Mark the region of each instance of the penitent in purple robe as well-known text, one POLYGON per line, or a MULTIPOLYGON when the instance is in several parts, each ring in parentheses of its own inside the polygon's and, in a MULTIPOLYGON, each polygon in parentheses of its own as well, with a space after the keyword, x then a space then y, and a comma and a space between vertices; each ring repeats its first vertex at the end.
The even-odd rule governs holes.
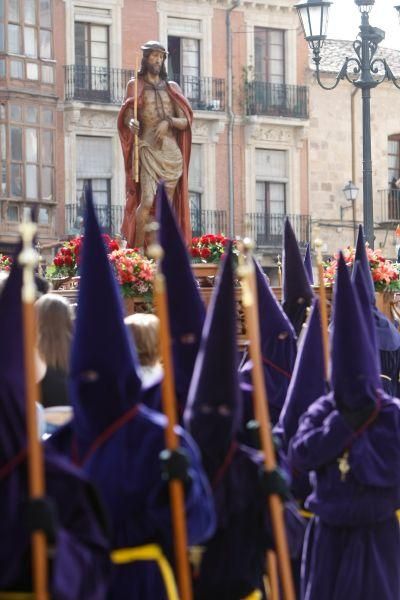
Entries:
POLYGON ((362 224, 360 224, 357 241, 353 277, 355 287, 359 292, 360 286, 360 275, 356 277, 357 265, 358 270, 362 272, 366 289, 366 295, 372 308, 373 326, 377 347, 379 351, 380 363, 381 384, 384 391, 390 395, 395 396, 399 396, 400 388, 399 380, 400 372, 400 333, 386 315, 385 315, 377 308, 374 283, 372 277, 368 259, 366 252, 365 241, 362 224))
POLYGON ((299 470, 312 472, 313 491, 305 504, 315 515, 309 526, 303 556, 302 600, 340 600, 349 598, 356 600, 392 600, 400 598, 400 571, 398 567, 400 548, 400 531, 395 512, 400 505, 400 402, 386 395, 380 387, 377 352, 365 327, 365 321, 358 300, 354 293, 342 255, 339 264, 335 294, 333 326, 332 373, 333 392, 313 403, 301 420, 299 428, 291 443, 290 456, 293 466, 299 470))
POLYGON ((314 295, 311 286, 310 278, 303 261, 295 235, 288 218, 286 218, 284 228, 283 262, 282 285, 282 305, 284 310, 291 322, 297 336, 300 335, 301 329, 307 315, 307 307, 310 306, 314 295))
MULTIPOLYGON (((266 549, 273 546, 266 493, 262 488, 259 472, 264 460, 260 452, 238 443, 237 434, 241 420, 242 400, 238 384, 236 326, 232 259, 230 247, 221 267, 218 285, 214 290, 204 326, 202 340, 189 393, 184 422, 200 448, 204 465, 212 487, 217 515, 217 529, 214 536, 204 545, 204 552, 199 570, 194 577, 195 600, 240 600, 256 589, 263 590, 263 579, 266 549)), ((292 527, 292 539, 297 537, 299 524, 294 513, 289 513, 289 520, 292 527)))
MULTIPOLYGON (((263 372, 268 398, 270 418, 273 425, 277 422, 284 403, 287 391, 290 383, 297 350, 296 336, 289 320, 277 300, 259 264, 255 261, 258 301, 258 309, 263 372)), ((251 360, 247 360, 240 370, 241 385, 244 401, 243 424, 254 418, 253 411, 252 364, 251 360)))
MULTIPOLYGON (((111 530, 112 549, 130 548, 156 542, 173 563, 173 539, 168 485, 162 478, 159 454, 165 447, 165 417, 141 405, 142 394, 137 358, 132 338, 124 325, 119 291, 109 265, 91 200, 90 194, 87 198, 87 211, 76 327, 72 348, 70 384, 71 400, 74 410, 74 420, 50 439, 50 443, 81 465, 87 475, 97 488, 106 510, 111 530)), ((178 428, 179 441, 189 454, 191 479, 187 486, 185 501, 189 544, 199 543, 213 533, 215 523, 213 503, 207 480, 202 470, 198 450, 190 437, 178 428)), ((123 565, 114 565, 108 600, 164 600, 165 593, 159 570, 155 563, 140 561, 123 565)))
MULTIPOLYGON (((0 590, 27 591, 32 589, 30 549, 30 537, 24 517, 24 512, 28 498, 24 369, 23 358, 21 289, 22 275, 20 268, 15 265, 0 297, 0 515, 0 590)), ((81 470, 69 464, 59 455, 48 448, 44 456, 46 495, 54 504, 58 515, 58 527, 52 553, 49 586, 52 597, 61 600, 101 600, 106 598, 109 572, 109 547, 102 514, 92 486, 81 470)))

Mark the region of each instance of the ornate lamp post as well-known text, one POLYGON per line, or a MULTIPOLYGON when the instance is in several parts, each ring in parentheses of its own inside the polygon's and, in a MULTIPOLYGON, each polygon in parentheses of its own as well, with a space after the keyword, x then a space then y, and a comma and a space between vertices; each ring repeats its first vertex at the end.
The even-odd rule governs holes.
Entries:
MULTIPOLYGON (((371 128, 370 109, 371 89, 388 79, 400 90, 400 83, 393 74, 389 66, 384 58, 375 58, 376 51, 385 36, 384 31, 369 24, 369 14, 376 0, 353 0, 361 12, 361 20, 360 31, 353 45, 355 56, 345 59, 333 85, 327 86, 321 80, 319 67, 321 59, 320 52, 326 37, 329 9, 332 2, 325 0, 307 0, 296 5, 305 38, 313 52, 313 60, 316 66, 316 78, 319 84, 323 89, 330 90, 335 89, 341 80, 345 79, 362 90, 363 151, 363 208, 365 236, 372 248, 374 244, 374 230, 373 207, 371 141, 371 128)), ((400 5, 395 7, 400 17, 400 5)))

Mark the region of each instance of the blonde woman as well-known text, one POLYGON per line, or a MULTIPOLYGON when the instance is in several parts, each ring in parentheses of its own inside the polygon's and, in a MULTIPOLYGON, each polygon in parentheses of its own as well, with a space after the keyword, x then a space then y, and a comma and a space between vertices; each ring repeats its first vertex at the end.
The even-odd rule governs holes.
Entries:
POLYGON ((126 317, 124 321, 133 336, 140 364, 140 374, 143 386, 148 387, 159 381, 162 377, 163 370, 160 361, 159 334, 159 319, 154 314, 140 313, 136 313, 126 317))

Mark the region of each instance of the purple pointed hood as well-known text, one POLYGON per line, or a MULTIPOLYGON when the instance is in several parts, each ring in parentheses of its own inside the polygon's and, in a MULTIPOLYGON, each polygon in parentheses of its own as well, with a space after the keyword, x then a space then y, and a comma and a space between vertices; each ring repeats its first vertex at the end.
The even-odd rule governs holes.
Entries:
POLYGON ((162 269, 166 279, 167 287, 171 337, 174 361, 175 381, 177 395, 182 411, 185 404, 196 358, 200 344, 202 330, 204 323, 206 310, 190 265, 188 253, 165 190, 164 184, 160 184, 157 193, 157 213, 160 226, 160 243, 164 250, 164 257, 162 263, 162 269))
POLYGON ((375 290, 368 259, 366 251, 362 225, 360 225, 358 234, 355 259, 355 266, 358 261, 360 264, 360 269, 362 270, 369 300, 371 304, 376 334, 376 341, 378 350, 387 351, 391 352, 397 350, 400 346, 400 334, 391 321, 377 308, 376 303, 375 290))
MULTIPOLYGON (((259 264, 255 261, 257 288, 259 321, 261 349, 265 382, 266 383, 272 423, 276 423, 285 400, 286 394, 290 381, 296 357, 297 349, 296 335, 290 322, 270 287, 266 277, 259 264)), ((241 374, 245 381, 251 381, 252 361, 247 361, 241 369, 241 374)))
POLYGON ((297 429, 300 418, 306 411, 310 405, 327 391, 327 385, 325 380, 324 361, 319 300, 315 297, 307 323, 305 331, 301 338, 293 373, 279 421, 283 434, 285 445, 288 446, 297 429))
POLYGON ((374 283, 372 277, 369 263, 366 251, 364 234, 362 225, 360 224, 357 238, 355 258, 354 259, 355 263, 358 261, 363 272, 370 300, 370 301, 375 306, 375 290, 374 283))
POLYGON ((0 295, 0 470, 17 455, 26 445, 25 404, 25 391, 23 339, 22 304, 21 296, 22 280, 22 269, 15 263, 0 295))
POLYGON ((188 401, 184 417, 184 422, 205 456, 217 466, 225 457, 239 426, 241 415, 241 401, 238 378, 237 327, 232 258, 231 247, 224 257, 220 268, 217 287, 213 289, 213 294, 204 325, 200 350, 197 358, 188 396, 188 401))
POLYGON ((284 229, 283 268, 282 303, 285 311, 293 325, 298 336, 306 316, 306 309, 311 303, 314 296, 300 252, 296 238, 288 218, 286 218, 284 229))
POLYGON ((141 381, 138 374, 138 361, 132 338, 127 330, 123 320, 122 298, 108 260, 105 244, 95 215, 91 190, 86 188, 85 232, 80 270, 81 274, 75 332, 72 344, 70 370, 70 386, 71 402, 74 408, 74 416, 73 425, 81 451, 85 451, 106 429, 130 410, 139 399, 141 387, 141 381))
POLYGON ((340 252, 334 297, 332 349, 332 385, 336 403, 350 410, 357 410, 364 406, 366 398, 376 400, 376 390, 381 387, 376 353, 365 325, 365 318, 350 280, 350 276, 342 254, 340 252))
POLYGON ((310 243, 307 244, 305 255, 304 258, 304 265, 310 285, 314 285, 314 281, 312 265, 311 251, 310 247, 310 243))
POLYGON ((373 314, 371 307, 369 286, 365 276, 365 273, 360 261, 356 260, 353 266, 352 277, 352 282, 358 298, 364 319, 367 332, 369 334, 371 343, 375 351, 378 363, 380 365, 379 353, 377 343, 376 327, 375 326, 373 314))

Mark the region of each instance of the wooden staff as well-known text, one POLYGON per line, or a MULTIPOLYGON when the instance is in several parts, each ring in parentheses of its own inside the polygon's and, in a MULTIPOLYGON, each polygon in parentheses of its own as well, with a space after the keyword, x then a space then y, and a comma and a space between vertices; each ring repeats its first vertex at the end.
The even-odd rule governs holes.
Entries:
MULTIPOLYGON (((138 115, 138 80, 139 60, 138 53, 136 53, 135 66, 134 94, 134 119, 137 123, 138 115)), ((139 137, 137 131, 134 135, 134 180, 137 184, 139 181, 139 137)))
MULTIPOLYGON (((168 303, 164 276, 161 271, 161 262, 163 251, 160 245, 153 243, 148 249, 148 255, 158 261, 158 268, 154 283, 154 298, 156 311, 160 321, 160 348, 164 371, 162 383, 162 401, 163 411, 167 418, 167 424, 165 432, 166 447, 172 451, 179 447, 179 439, 174 429, 177 422, 177 417, 174 374, 171 356, 171 343, 169 322, 168 303)), ((178 585, 181 600, 192 600, 192 589, 188 553, 184 490, 182 481, 174 479, 169 482, 169 487, 174 537, 174 545, 178 585)))
MULTIPOLYGON (((42 448, 38 434, 36 404, 39 399, 39 393, 36 381, 34 349, 36 345, 36 321, 34 305, 35 299, 34 268, 37 262, 37 253, 32 246, 33 239, 37 228, 36 224, 29 221, 20 226, 23 248, 18 260, 23 267, 22 305, 23 315, 26 404, 28 481, 29 497, 33 499, 43 498, 45 494, 45 480, 42 448)), ((43 530, 33 531, 31 539, 32 553, 32 567, 35 598, 39 600, 48 600, 48 568, 47 541, 43 530)))
MULTIPOLYGON (((267 394, 262 366, 256 285, 255 270, 251 254, 253 244, 251 240, 247 238, 242 242, 245 255, 239 268, 239 275, 242 287, 242 300, 249 343, 249 351, 253 366, 252 372, 254 415, 260 426, 260 436, 261 446, 264 456, 264 463, 266 471, 273 471, 276 467, 275 454, 270 426, 270 421, 267 394)), ((292 576, 284 520, 282 501, 278 494, 272 494, 268 499, 280 574, 284 600, 295 600, 295 595, 292 576)))
POLYGON ((322 256, 322 247, 323 243, 321 239, 317 238, 314 243, 317 255, 317 260, 319 284, 320 314, 324 360, 324 365, 325 381, 329 382, 329 350, 328 327, 327 305, 326 294, 324 279, 324 274, 322 256))

